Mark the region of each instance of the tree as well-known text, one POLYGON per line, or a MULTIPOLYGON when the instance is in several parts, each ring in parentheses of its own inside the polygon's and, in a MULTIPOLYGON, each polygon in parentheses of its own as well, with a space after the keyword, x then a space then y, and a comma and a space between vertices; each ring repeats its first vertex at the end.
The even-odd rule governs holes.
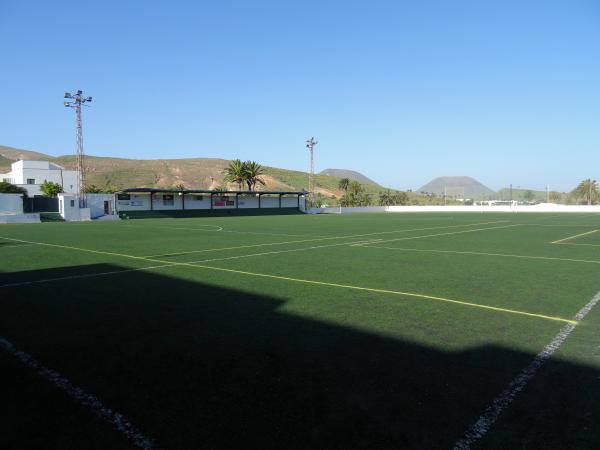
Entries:
POLYGON ((393 205, 393 203, 392 194, 390 190, 385 190, 387 191, 381 192, 379 194, 379 205, 382 206, 389 206, 393 205))
POLYGON ((340 179, 338 184, 338 188, 346 193, 347 193, 350 180, 347 178, 344 178, 340 179))
POLYGON ((185 190, 185 185, 182 183, 178 183, 180 184, 177 184, 173 187, 177 190, 181 190, 181 191, 185 190))
POLYGON ((598 184, 596 180, 587 179, 584 180, 574 189, 573 194, 579 198, 583 199, 590 205, 598 198, 599 194, 598 188, 598 184))
POLYGON ((246 163, 243 163, 240 159, 232 160, 224 171, 225 174, 224 181, 238 184, 238 190, 242 190, 242 186, 246 181, 246 163))
POLYGON ((260 176, 265 174, 263 167, 259 164, 253 161, 247 161, 243 163, 244 169, 245 181, 250 191, 254 190, 257 183, 265 185, 265 181, 260 176))
POLYGON ((523 196, 525 200, 530 202, 534 200, 535 199, 535 195, 533 191, 529 190, 526 190, 523 195, 523 196))
POLYGON ((550 202, 554 203, 558 203, 562 201, 562 195, 560 192, 554 191, 550 191, 548 197, 549 195, 549 198, 550 202))
POLYGON ((407 194, 405 192, 397 191, 393 192, 389 190, 379 193, 379 205, 381 206, 404 205, 408 204, 409 199, 407 194))
POLYGON ((1 183, 0 181, 0 193, 5 193, 20 194, 27 195, 27 191, 25 188, 11 184, 12 183, 2 181, 1 183))
POLYGON ((350 194, 356 196, 360 194, 360 193, 364 191, 364 187, 357 181, 353 181, 348 184, 347 192, 348 190, 350 194))
POLYGON ((371 195, 366 192, 364 187, 360 183, 356 181, 351 181, 348 185, 347 191, 346 192, 340 201, 340 206, 366 206, 371 205, 372 202, 371 195))
POLYGON ((406 192, 398 191, 396 191, 393 195, 393 204, 396 205, 407 205, 409 202, 409 198, 406 192))
POLYGON ((45 180, 40 186, 40 190, 45 197, 56 197, 58 194, 63 192, 63 189, 61 185, 57 183, 52 182, 45 180))

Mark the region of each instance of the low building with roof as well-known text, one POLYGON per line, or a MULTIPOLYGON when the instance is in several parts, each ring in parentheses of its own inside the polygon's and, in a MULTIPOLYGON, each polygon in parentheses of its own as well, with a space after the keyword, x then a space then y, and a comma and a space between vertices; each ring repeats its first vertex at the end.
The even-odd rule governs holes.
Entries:
POLYGON ((219 215, 287 214, 305 211, 306 192, 288 191, 231 191, 143 188, 128 188, 115 194, 115 209, 122 218, 165 217, 185 217, 219 215))

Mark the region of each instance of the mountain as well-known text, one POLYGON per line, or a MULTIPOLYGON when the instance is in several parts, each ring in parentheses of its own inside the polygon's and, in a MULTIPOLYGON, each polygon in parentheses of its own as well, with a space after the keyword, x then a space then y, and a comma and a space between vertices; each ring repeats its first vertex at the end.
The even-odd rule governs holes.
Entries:
POLYGON ((331 168, 323 170, 318 175, 323 175, 330 176, 338 178, 347 178, 351 180, 357 181, 363 184, 369 184, 374 185, 380 187, 380 185, 374 181, 362 174, 358 172, 350 170, 344 169, 336 169, 331 168))
MULTIPOLYGON (((108 157, 86 156, 87 176, 87 184, 115 190, 131 187, 171 187, 182 184, 189 189, 208 189, 225 186, 223 170, 228 166, 229 160, 214 158, 161 159, 153 160, 142 160, 108 157)), ((266 173, 263 177, 267 186, 257 186, 263 190, 297 191, 308 190, 308 173, 271 167, 264 167, 266 173)), ((67 155, 55 157, 37 152, 0 146, 0 172, 9 172, 11 163, 19 159, 34 160, 49 160, 71 170, 76 167, 76 159, 74 155, 67 155)), ((315 192, 328 197, 340 197, 343 193, 338 189, 339 177, 317 174, 315 178, 315 192)), ((366 192, 376 195, 382 188, 375 184, 365 184, 366 192)), ((237 190, 237 185, 229 184, 228 188, 237 190)))
POLYGON ((20 159, 27 160, 49 160, 54 159, 53 157, 42 153, 5 146, 0 145, 0 156, 13 162, 20 159))
POLYGON ((444 195, 445 192, 447 196, 454 197, 478 198, 492 194, 495 192, 473 178, 465 176, 442 176, 434 179, 425 185, 419 188, 418 192, 422 192, 433 193, 437 195, 444 195))

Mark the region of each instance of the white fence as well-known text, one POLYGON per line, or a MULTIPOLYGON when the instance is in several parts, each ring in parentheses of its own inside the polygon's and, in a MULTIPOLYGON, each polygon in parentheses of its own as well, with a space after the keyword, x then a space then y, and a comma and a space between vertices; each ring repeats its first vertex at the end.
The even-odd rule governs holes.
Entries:
POLYGON ((600 205, 571 205, 549 204, 539 204, 537 205, 516 205, 512 206, 508 205, 488 206, 464 206, 460 205, 444 206, 397 206, 341 207, 313 208, 307 211, 314 214, 325 213, 332 214, 363 213, 386 212, 402 213, 421 212, 466 212, 497 213, 501 212, 526 213, 600 213, 600 205))

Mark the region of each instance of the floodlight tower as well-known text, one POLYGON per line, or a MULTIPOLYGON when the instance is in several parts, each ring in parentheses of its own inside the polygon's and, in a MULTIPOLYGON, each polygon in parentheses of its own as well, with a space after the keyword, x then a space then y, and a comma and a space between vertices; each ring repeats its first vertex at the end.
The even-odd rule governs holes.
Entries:
POLYGON ((313 186, 314 180, 314 148, 319 142, 312 137, 306 141, 306 146, 310 152, 310 161, 309 184, 309 194, 312 200, 314 185, 313 186))
POLYGON ((82 126, 81 109, 84 104, 92 101, 92 97, 83 97, 83 90, 78 90, 73 94, 65 91, 64 98, 69 100, 64 102, 64 106, 67 107, 74 108, 76 113, 76 157, 79 195, 78 193, 79 207, 82 208, 87 207, 86 196, 85 169, 85 163, 83 143, 82 126))

